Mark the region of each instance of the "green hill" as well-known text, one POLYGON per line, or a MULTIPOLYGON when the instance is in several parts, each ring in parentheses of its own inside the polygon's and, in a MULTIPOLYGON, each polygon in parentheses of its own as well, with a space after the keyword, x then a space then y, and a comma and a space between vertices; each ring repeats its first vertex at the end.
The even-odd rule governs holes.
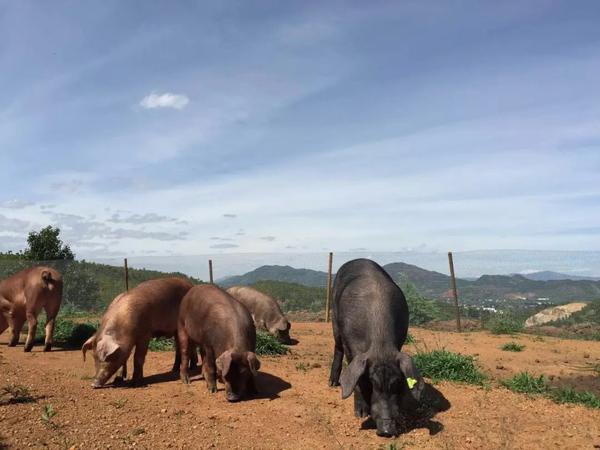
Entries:
POLYGON ((300 269, 289 266, 271 265, 264 265, 243 275, 228 277, 218 281, 219 285, 226 287, 237 285, 250 285, 259 281, 267 280, 301 284, 301 285, 313 287, 325 287, 327 283, 327 273, 308 269, 300 269))

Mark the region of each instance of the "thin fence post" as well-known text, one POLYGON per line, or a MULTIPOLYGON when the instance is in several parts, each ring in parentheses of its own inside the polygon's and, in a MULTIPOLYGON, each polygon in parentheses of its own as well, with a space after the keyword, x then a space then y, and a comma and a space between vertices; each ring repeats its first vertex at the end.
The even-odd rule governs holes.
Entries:
POLYGON ((333 252, 329 252, 328 273, 327 283, 326 302, 326 322, 330 322, 330 306, 331 302, 332 280, 332 272, 333 256, 333 252))
POLYGON ((461 323, 460 312, 458 301, 458 295, 456 283, 455 273, 452 252, 448 252, 448 257, 451 277, 453 293, 454 300, 455 306, 456 321, 458 333, 462 331, 461 327, 461 323))
POLYGON ((209 279, 211 284, 214 284, 213 275, 213 266, 212 259, 209 259, 209 279))
POLYGON ((127 258, 124 258, 124 274, 126 291, 130 290, 129 289, 129 284, 128 267, 128 263, 127 258))

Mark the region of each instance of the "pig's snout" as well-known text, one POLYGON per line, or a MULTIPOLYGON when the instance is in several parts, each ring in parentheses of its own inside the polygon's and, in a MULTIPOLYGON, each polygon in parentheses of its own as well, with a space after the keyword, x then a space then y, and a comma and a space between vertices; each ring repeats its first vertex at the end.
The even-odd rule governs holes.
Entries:
POLYGON ((236 402, 240 401, 241 397, 240 395, 232 392, 228 392, 226 395, 227 401, 232 402, 236 402))
POLYGON ((399 434, 397 425, 395 421, 391 419, 383 419, 378 421, 377 422, 377 430, 376 435, 383 437, 391 437, 396 436, 399 434))

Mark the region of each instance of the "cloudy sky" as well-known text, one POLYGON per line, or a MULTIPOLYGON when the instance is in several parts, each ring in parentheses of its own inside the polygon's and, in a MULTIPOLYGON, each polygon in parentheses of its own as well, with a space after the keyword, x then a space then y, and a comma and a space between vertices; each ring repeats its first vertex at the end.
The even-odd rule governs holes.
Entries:
POLYGON ((508 249, 600 250, 600 4, 596 1, 436 1, 368 2, 253 1, 177 2, 67 1, 39 2, 0 0, 0 250, 22 249, 27 232, 49 224, 58 225, 79 256, 93 258, 127 255, 188 255, 221 252, 380 251, 508 249))

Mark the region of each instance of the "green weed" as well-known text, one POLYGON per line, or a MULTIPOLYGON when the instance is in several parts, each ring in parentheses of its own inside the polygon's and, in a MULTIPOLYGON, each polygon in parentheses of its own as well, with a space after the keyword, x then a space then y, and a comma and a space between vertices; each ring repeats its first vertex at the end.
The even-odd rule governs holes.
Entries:
POLYGON ((434 380, 446 380, 478 385, 484 385, 487 378, 477 366, 473 357, 452 352, 445 350, 434 350, 430 352, 423 352, 417 353, 414 357, 415 363, 423 375, 434 380))
POLYGON ((520 352, 524 350, 525 346, 526 345, 515 343, 517 342, 509 342, 504 344, 501 348, 501 349, 505 351, 516 352, 520 352))
POLYGON ((548 392, 548 385, 546 379, 543 375, 536 377, 526 372, 520 372, 512 377, 501 382, 502 385, 514 392, 532 394, 543 394, 548 392))

